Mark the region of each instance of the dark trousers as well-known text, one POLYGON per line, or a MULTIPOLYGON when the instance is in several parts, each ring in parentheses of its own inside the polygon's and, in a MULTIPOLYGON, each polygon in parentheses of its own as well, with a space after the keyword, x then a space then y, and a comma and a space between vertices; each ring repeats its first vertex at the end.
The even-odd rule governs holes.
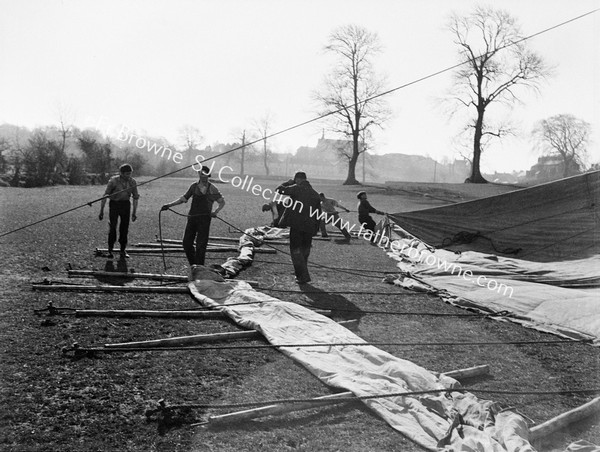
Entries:
POLYGON ((128 240, 128 231, 130 219, 130 201, 111 201, 109 203, 109 224, 108 247, 109 251, 112 251, 117 238, 117 223, 120 219, 119 234, 119 241, 121 250, 125 251, 128 240))
POLYGON ((327 236, 326 224, 332 224, 338 228, 342 232, 346 238, 351 238, 351 236, 346 229, 341 227, 341 222, 338 212, 330 214, 326 214, 327 221, 324 219, 320 220, 320 230, 322 236, 327 236))
POLYGON ((365 230, 369 230, 374 233, 373 234, 370 240, 372 242, 376 241, 375 240, 375 230, 376 224, 372 217, 368 216, 367 217, 363 217, 363 218, 359 217, 359 222, 363 225, 363 229, 365 230))
POLYGON ((290 230, 290 252, 295 273, 297 279, 305 282, 310 281, 307 264, 312 244, 312 239, 313 233, 311 232, 300 231, 297 229, 292 227, 290 230))
POLYGON ((208 244, 211 220, 211 216, 207 214, 188 218, 183 239, 183 247, 187 258, 190 265, 204 265, 205 261, 206 249, 208 244))

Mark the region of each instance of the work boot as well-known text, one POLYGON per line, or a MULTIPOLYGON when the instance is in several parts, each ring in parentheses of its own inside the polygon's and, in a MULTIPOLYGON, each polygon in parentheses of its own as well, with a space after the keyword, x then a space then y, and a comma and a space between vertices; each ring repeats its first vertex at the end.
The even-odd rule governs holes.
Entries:
POLYGON ((305 256, 300 248, 291 252, 291 256, 295 274, 297 282, 302 284, 310 281, 310 279, 307 268, 305 256))
POLYGON ((310 282, 311 280, 309 276, 307 279, 299 279, 297 276, 294 281, 298 284, 306 284, 310 282))

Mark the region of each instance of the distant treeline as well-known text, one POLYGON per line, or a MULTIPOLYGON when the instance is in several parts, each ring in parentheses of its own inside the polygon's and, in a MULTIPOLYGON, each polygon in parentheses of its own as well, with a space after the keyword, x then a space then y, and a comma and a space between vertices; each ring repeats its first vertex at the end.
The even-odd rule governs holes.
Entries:
MULTIPOLYGON (((196 174, 186 166, 240 146, 236 143, 228 144, 217 143, 202 149, 188 148, 184 149, 173 144, 162 138, 144 137, 141 141, 121 140, 117 137, 103 136, 98 130, 88 129, 49 127, 29 129, 3 123, 0 127, 0 186, 36 187, 58 185, 105 184, 112 175, 117 173, 120 165, 124 163, 132 164, 135 176, 157 176, 172 173, 172 177, 189 177, 196 174), (176 162, 160 150, 167 148, 179 153, 182 157, 176 162), (151 143, 157 146, 147 146, 151 143), (139 146, 142 141, 145 145, 139 146)), ((221 165, 227 165, 239 172, 241 165, 241 152, 233 152, 216 160, 221 165)), ((247 165, 258 165, 261 157, 252 149, 247 149, 244 156, 247 165)))

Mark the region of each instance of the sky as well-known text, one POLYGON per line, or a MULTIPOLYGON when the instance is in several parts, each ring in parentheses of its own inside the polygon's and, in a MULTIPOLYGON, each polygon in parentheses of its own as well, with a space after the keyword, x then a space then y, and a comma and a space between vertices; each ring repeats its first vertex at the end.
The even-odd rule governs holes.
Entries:
MULTIPOLYGON (((437 160, 459 157, 463 152, 455 137, 462 124, 439 105, 452 87, 450 71, 417 83, 410 83, 459 63, 458 52, 445 26, 451 13, 465 14, 484 2, 465 0, 261 0, 22 0, 0 0, 0 122, 29 127, 58 125, 61 117, 80 127, 98 126, 116 133, 121 127, 180 143, 181 127, 188 125, 198 128, 204 139, 201 147, 216 142, 239 142, 240 130, 252 130, 261 118, 271 115, 271 131, 278 132, 316 118, 318 109, 312 97, 335 62, 323 49, 333 29, 353 23, 378 34, 383 51, 373 60, 375 71, 386 78, 388 89, 409 85, 385 96, 393 115, 377 135, 371 152, 427 155, 437 160)), ((569 113, 591 124, 593 135, 589 150, 591 162, 600 162, 600 11, 530 39, 527 44, 555 68, 555 75, 544 83, 539 94, 525 93, 509 115, 517 126, 516 135, 492 146, 482 156, 483 172, 526 170, 538 159, 530 133, 536 122, 557 114, 569 113)), ((527 36, 600 8, 600 0, 495 0, 492 6, 506 10, 516 18, 527 36)), ((315 146, 326 125, 319 120, 273 137, 270 144, 276 152, 294 152, 299 146, 315 146)), ((327 132, 327 138, 339 138, 327 132)))

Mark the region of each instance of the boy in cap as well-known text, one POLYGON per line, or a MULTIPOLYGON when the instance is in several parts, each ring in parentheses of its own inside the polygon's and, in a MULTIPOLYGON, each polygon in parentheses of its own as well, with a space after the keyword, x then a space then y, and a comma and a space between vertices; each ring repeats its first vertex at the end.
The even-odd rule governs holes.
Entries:
POLYGON ((190 265, 204 265, 207 246, 209 239, 210 226, 212 217, 216 217, 218 213, 225 205, 225 200, 215 185, 209 182, 210 172, 210 168, 206 166, 202 166, 201 170, 198 171, 199 181, 190 185, 186 193, 180 198, 172 202, 163 205, 161 210, 167 210, 171 207, 187 202, 192 197, 192 203, 189 212, 186 226, 183 238, 183 247, 187 258, 190 265), (212 212, 214 201, 218 202, 218 207, 212 212))
POLYGON ((139 196, 135 179, 131 177, 133 169, 130 164, 124 164, 119 167, 120 174, 111 178, 106 186, 105 196, 101 201, 99 216, 99 220, 103 220, 106 201, 107 197, 110 199, 109 208, 108 258, 112 260, 114 245, 117 239, 117 224, 120 220, 119 234, 120 252, 121 259, 128 258, 129 256, 126 251, 131 206, 129 198, 133 197, 133 209, 131 213, 131 220, 135 223, 139 196))
POLYGON ((358 212, 358 220, 365 230, 370 230, 373 234, 370 241, 374 244, 375 238, 375 231, 376 223, 370 215, 370 213, 375 213, 381 215, 385 215, 385 212, 380 211, 376 209, 368 202, 367 198, 367 194, 365 191, 361 191, 356 195, 359 200, 357 208, 358 212))
POLYGON ((349 210, 333 199, 326 197, 324 193, 319 194, 321 201, 321 210, 325 213, 325 217, 320 222, 320 228, 322 237, 328 237, 326 228, 326 224, 330 223, 337 227, 343 234, 346 240, 350 240, 351 236, 347 230, 341 227, 341 222, 337 208, 344 209, 348 214, 349 210))

